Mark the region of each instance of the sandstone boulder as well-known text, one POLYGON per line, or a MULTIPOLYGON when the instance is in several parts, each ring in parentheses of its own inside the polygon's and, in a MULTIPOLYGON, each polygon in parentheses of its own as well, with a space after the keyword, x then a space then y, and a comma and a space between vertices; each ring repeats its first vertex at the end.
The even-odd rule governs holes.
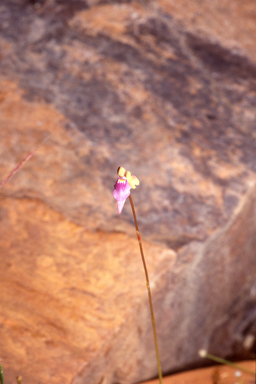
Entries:
POLYGON ((1 260, 0 355, 8 382, 21 373, 25 383, 51 383, 100 384, 134 383, 155 377, 157 372, 145 283, 129 205, 118 215, 112 192, 118 166, 122 165, 138 177, 141 184, 133 193, 150 273, 163 371, 167 373, 199 364, 198 349, 205 348, 221 356, 245 354, 252 350, 256 331, 256 279, 255 248, 256 214, 255 209, 256 97, 255 14, 255 1, 195 1, 191 3, 170 0, 150 1, 78 0, 66 3, 55 0, 3 0, 0 6, 0 180, 4 179, 25 156, 37 147, 36 153, 0 191, 1 260))

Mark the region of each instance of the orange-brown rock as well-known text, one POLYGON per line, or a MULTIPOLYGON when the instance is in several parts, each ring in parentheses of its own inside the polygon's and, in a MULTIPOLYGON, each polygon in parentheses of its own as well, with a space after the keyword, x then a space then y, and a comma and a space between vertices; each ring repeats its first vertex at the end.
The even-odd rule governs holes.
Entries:
MULTIPOLYGON (((145 335, 144 322, 147 329, 148 312, 142 264, 139 255, 137 241, 124 234, 89 233, 81 227, 67 221, 60 215, 38 200, 25 198, 15 199, 2 197, 0 207, 1 220, 0 224, 1 238, 1 309, 0 316, 1 330, 0 345, 1 357, 7 382, 13 382, 16 375, 21 374, 25 383, 52 383, 71 382, 76 375, 86 375, 84 382, 100 382, 104 374, 111 383, 113 375, 124 368, 115 363, 120 359, 120 365, 125 357, 130 356, 133 375, 139 376, 139 367, 136 363, 147 343, 151 343, 150 337, 141 349, 141 338, 145 335), (123 350, 125 342, 128 345, 124 355, 123 350), (96 365, 97 372, 93 373, 92 367, 96 365)), ((145 243, 149 273, 152 277, 152 288, 159 290, 175 258, 174 252, 154 245, 145 243)))
MULTIPOLYGON (((172 375, 164 378, 163 380, 163 384, 233 384, 240 381, 244 384, 250 384, 254 382, 254 376, 250 373, 238 370, 225 365, 223 366, 218 365, 206 368, 197 369, 185 372, 172 375)), ((238 363, 240 365, 245 368, 255 372, 255 361, 243 361, 238 363)), ((157 380, 153 380, 151 381, 145 382, 142 384, 157 384, 160 382, 157 380)))
POLYGON ((256 111, 255 1, 219 0, 212 2, 196 0, 192 3, 171 0, 147 1, 76 0, 69 2, 54 0, 2 0, 0 9, 0 182, 29 153, 37 147, 36 153, 0 191, 0 240, 2 275, 0 281, 0 353, 6 377, 10 383, 17 374, 24 376, 24 383, 129 384, 153 378, 157 373, 144 277, 128 202, 119 217, 112 194, 117 168, 121 164, 139 178, 140 186, 132 193, 145 246, 152 286, 161 358, 164 373, 199 365, 198 349, 204 348, 220 356, 242 356, 255 347, 256 321, 256 265, 255 260, 256 204, 255 167, 256 161, 256 111))

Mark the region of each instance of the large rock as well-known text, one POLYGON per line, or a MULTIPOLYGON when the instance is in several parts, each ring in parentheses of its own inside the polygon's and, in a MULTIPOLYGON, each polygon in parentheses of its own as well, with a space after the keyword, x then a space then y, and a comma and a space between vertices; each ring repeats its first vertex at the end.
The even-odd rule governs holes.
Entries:
POLYGON ((141 232, 146 241, 146 254, 151 276, 163 372, 180 369, 198 363, 197 350, 204 347, 222 356, 244 353, 248 336, 255 334, 256 309, 255 284, 255 219, 256 88, 255 23, 255 1, 195 2, 190 4, 165 0, 148 2, 74 1, 63 4, 57 1, 13 1, 0 2, 0 119, 1 181, 30 152, 38 146, 35 156, 1 189, 1 263, 4 271, 0 283, 2 300, 0 349, 7 379, 21 372, 26 383, 65 382, 98 384, 129 383, 150 378, 157 374, 143 273, 135 239, 131 213, 127 202, 122 215, 118 216, 112 192, 117 167, 122 164, 140 179, 141 184, 133 193, 141 232), (233 22, 239 14, 239 23, 233 22))
MULTIPOLYGON (((146 303, 146 294, 142 263, 140 259, 137 241, 124 234, 89 233, 82 228, 66 220, 37 199, 15 199, 2 197, 0 214, 1 248, 1 310, 0 314, 1 330, 0 346, 2 362, 7 380, 12 383, 16 375, 21 374, 25 383, 53 383, 70 382, 73 376, 86 374, 85 382, 99 382, 103 374, 109 377, 109 383, 117 370, 128 369, 128 363, 121 367, 122 360, 129 356, 132 369, 130 375, 139 377, 139 357, 144 349, 140 347, 140 334, 145 334, 144 322, 147 328, 148 307, 146 303), (121 354, 125 341, 128 348, 121 354), (96 364, 95 376, 91 367, 96 364)), ((149 273, 152 277, 152 285, 161 286, 170 267, 175 262, 175 252, 151 244, 145 243, 149 273)))
POLYGON ((132 233, 130 215, 125 212, 121 219, 117 218, 111 197, 114 180, 113 171, 121 164, 136 174, 141 181, 140 193, 135 194, 140 209, 142 231, 146 236, 175 248, 195 240, 204 241, 212 232, 229 220, 242 195, 246 192, 255 173, 255 139, 256 67, 248 57, 230 50, 216 40, 210 39, 184 26, 168 13, 168 9, 157 7, 155 3, 108 4, 89 7, 83 2, 77 2, 73 9, 50 1, 36 6, 7 2, 1 13, 3 29, 1 36, 2 54, 0 68, 7 85, 1 87, 5 118, 2 122, 11 137, 12 142, 2 130, 1 151, 10 168, 19 158, 3 140, 9 141, 21 157, 50 133, 50 138, 44 146, 44 156, 37 176, 15 180, 12 185, 12 193, 20 194, 21 189, 30 195, 37 196, 72 220, 90 230, 99 229, 106 231, 119 230, 132 233), (18 87, 13 100, 5 97, 6 91, 10 97, 12 87, 18 87), (22 98, 22 104, 17 105, 18 89, 22 98))
MULTIPOLYGON (((225 384, 232 384, 238 380, 250 383, 253 379, 253 375, 250 373, 240 371, 232 367, 225 365, 219 365, 206 368, 195 369, 185 372, 175 374, 164 378, 164 384, 203 384, 212 384, 218 382, 225 384)), ((250 360, 248 361, 244 361, 237 363, 241 366, 253 372, 255 371, 255 365, 254 361, 250 360)), ((157 384, 160 382, 156 379, 151 381, 145 382, 142 384, 157 384)))

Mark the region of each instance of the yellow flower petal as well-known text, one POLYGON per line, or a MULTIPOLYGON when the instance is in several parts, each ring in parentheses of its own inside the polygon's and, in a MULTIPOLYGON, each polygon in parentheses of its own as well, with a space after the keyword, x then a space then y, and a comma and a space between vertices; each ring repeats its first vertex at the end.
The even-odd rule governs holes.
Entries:
POLYGON ((128 180, 129 183, 132 188, 133 189, 137 188, 135 187, 139 185, 139 181, 136 176, 132 175, 130 179, 131 180, 128 180))
POLYGON ((118 176, 123 177, 124 177, 126 172, 125 168, 124 168, 121 166, 120 166, 117 171, 118 176))
POLYGON ((130 186, 134 189, 139 185, 139 181, 136 176, 132 175, 131 175, 130 171, 126 171, 124 167, 120 166, 117 171, 119 177, 124 178, 126 178, 130 186))

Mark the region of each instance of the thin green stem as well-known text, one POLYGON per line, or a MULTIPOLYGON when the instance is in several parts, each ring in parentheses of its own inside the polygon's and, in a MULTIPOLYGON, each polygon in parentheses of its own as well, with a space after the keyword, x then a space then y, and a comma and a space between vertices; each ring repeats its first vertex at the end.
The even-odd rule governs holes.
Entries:
POLYGON ((255 372, 247 368, 242 366, 235 363, 229 362, 229 361, 218 357, 210 354, 208 353, 204 356, 210 359, 219 363, 221 363, 232 367, 248 373, 254 375, 255 375, 255 372))
POLYGON ((156 329, 154 313, 151 293, 148 274, 146 263, 143 250, 141 237, 138 226, 135 210, 131 195, 129 195, 129 198, 133 214, 136 231, 136 234, 138 239, 141 256, 145 273, 146 281, 146 285, 148 293, 149 302, 151 315, 151 319, 153 330, 155 346, 156 355, 158 368, 159 383, 162 384, 162 371, 160 361, 158 345, 156 329))
POLYGON ((0 361, 0 383, 3 384, 4 384, 4 378, 2 366, 0 361))

